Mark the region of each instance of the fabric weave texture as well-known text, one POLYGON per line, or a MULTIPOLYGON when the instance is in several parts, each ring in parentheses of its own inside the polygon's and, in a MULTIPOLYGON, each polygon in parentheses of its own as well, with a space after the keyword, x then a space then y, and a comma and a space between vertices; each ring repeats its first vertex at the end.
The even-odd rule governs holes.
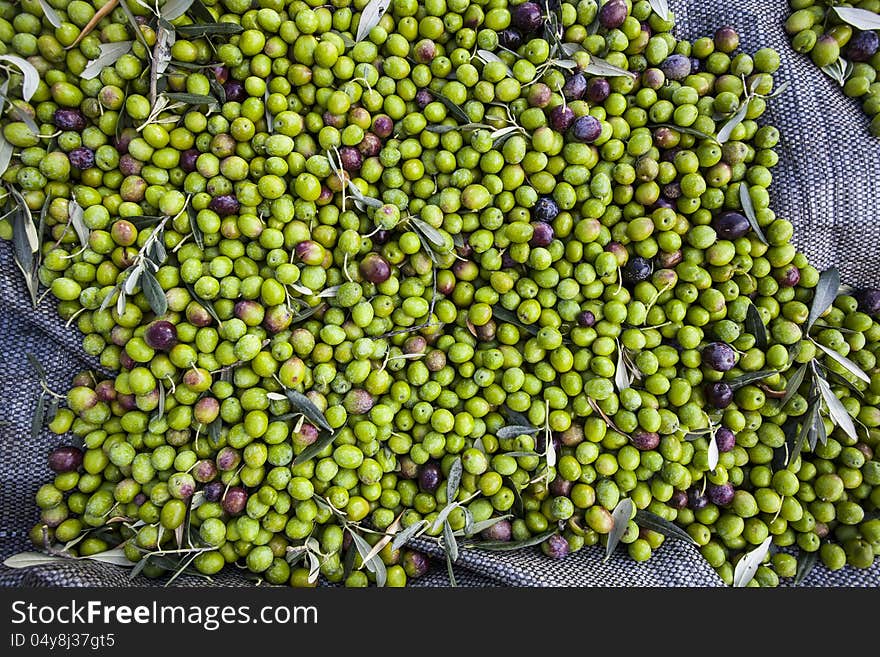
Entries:
MULTIPOLYGON (((789 10, 786 0, 672 0, 668 3, 676 15, 677 35, 692 39, 713 34, 717 26, 732 25, 739 31, 744 52, 773 46, 783 58, 776 84, 790 83, 789 91, 769 102, 767 122, 778 127, 782 134, 779 165, 773 170, 772 209, 795 225, 794 242, 818 269, 836 265, 847 285, 880 286, 880 150, 880 141, 868 135, 868 121, 857 101, 846 98, 834 82, 818 70, 808 58, 792 52, 782 26, 789 10)), ((30 439, 30 424, 39 391, 39 382, 25 355, 32 352, 43 365, 54 389, 65 392, 74 372, 96 366, 83 355, 77 330, 65 327, 48 298, 34 311, 12 258, 9 242, 0 244, 0 414, 0 559, 32 548, 26 534, 39 517, 32 500, 37 487, 52 476, 45 463, 49 449, 73 440, 43 431, 35 443, 30 439)), ((463 551, 455 567, 459 586, 720 586, 724 585, 694 547, 668 540, 647 563, 636 564, 619 551, 605 564, 601 548, 587 548, 558 562, 548 559, 536 548, 504 553, 463 551)), ((140 586, 163 585, 141 576, 130 582, 127 570, 87 560, 15 570, 0 566, 0 586, 140 586)), ((809 586, 880 586, 880 562, 867 570, 846 569, 833 573, 818 565, 803 584, 809 586)), ((415 586, 446 586, 448 581, 443 559, 436 559, 436 567, 415 586)), ((254 584, 237 572, 225 573, 206 584, 217 586, 249 586, 254 584)), ((206 586, 204 579, 184 576, 174 583, 181 586, 206 586)))

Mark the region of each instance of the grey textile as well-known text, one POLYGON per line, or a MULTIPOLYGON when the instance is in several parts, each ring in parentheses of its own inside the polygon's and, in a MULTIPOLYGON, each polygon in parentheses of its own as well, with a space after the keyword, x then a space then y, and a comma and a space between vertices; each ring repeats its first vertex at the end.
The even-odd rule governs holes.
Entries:
MULTIPOLYGON (((847 284, 880 286, 880 192, 880 141, 868 135, 868 121, 855 101, 849 99, 807 59, 792 52, 781 26, 788 12, 786 0, 687 1, 671 0, 670 5, 677 13, 678 35, 690 38, 712 34, 717 26, 728 24, 738 28, 746 52, 770 45, 781 53, 783 64, 777 78, 792 85, 786 94, 770 102, 769 120, 782 131, 781 164, 773 171, 772 208, 795 224, 795 242, 818 268, 838 265, 847 284)), ((34 353, 45 366, 52 386, 63 392, 76 370, 95 366, 80 355, 79 336, 60 322, 50 301, 44 301, 36 312, 31 309, 8 243, 0 243, 0 397, 3 401, 0 423, 0 558, 31 548, 26 533, 38 517, 32 502, 37 487, 51 476, 44 459, 50 448, 69 439, 43 432, 36 444, 31 443, 29 425, 38 392, 38 380, 26 361, 25 352, 34 353)), ((600 548, 586 549, 561 561, 551 561, 534 548, 514 553, 463 552, 455 569, 459 586, 720 586, 722 582, 693 547, 669 541, 646 563, 638 565, 619 553, 604 565, 600 548)), ((49 586, 156 585, 142 576, 129 584, 125 569, 86 561, 13 571, 0 565, 0 585, 49 586)), ((847 568, 834 574, 817 565, 804 584, 816 586, 880 586, 880 563, 865 572, 847 568)), ((441 559, 436 567, 416 585, 444 586, 448 579, 441 559)), ((252 584, 237 573, 226 573, 214 580, 213 585, 236 586, 252 584)), ((204 586, 204 579, 181 577, 177 583, 186 586, 204 586)))

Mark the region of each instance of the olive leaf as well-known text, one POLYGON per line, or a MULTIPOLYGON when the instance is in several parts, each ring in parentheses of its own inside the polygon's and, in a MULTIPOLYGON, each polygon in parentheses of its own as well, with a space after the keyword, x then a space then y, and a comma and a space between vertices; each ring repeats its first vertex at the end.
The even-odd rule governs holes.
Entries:
POLYGON ((308 421, 320 429, 333 433, 333 430, 323 413, 307 396, 297 391, 285 388, 284 393, 294 410, 305 416, 308 421))
POLYGON ((0 132, 0 176, 2 176, 7 170, 13 156, 14 148, 3 136, 0 132))
POLYGON ((0 55, 0 61, 5 61, 15 65, 21 72, 23 76, 22 91, 22 96, 25 101, 30 101, 38 87, 40 79, 39 71, 29 62, 23 58, 15 55, 0 55))
POLYGON ((491 62, 504 64, 508 76, 513 77, 513 73, 509 66, 496 54, 488 50, 483 49, 479 49, 475 52, 477 57, 487 64, 491 62))
POLYGON ((106 66, 113 64, 123 55, 127 54, 132 48, 133 41, 121 41, 123 42, 102 43, 99 47, 100 53, 98 57, 87 64, 81 75, 82 79, 90 80, 96 78, 106 66))
POLYGON ((821 68, 823 72, 837 82, 840 86, 844 86, 852 73, 853 68, 852 64, 843 58, 840 57, 833 63, 821 68))
POLYGON ((731 136, 734 130, 742 123, 746 116, 749 104, 749 99, 747 96, 741 103, 738 109, 733 115, 722 127, 718 132, 717 137, 718 144, 724 144, 731 136))
POLYGON ((855 8, 834 6, 833 9, 843 21, 863 31, 876 30, 880 30, 880 15, 868 10, 855 8))
POLYGON ((46 393, 42 391, 38 398, 31 424, 31 438, 34 442, 38 439, 44 423, 46 410, 46 393))
POLYGON ((636 78, 637 74, 618 67, 604 60, 597 57, 591 57, 589 65, 584 70, 585 73, 596 76, 607 77, 629 77, 636 78))
POLYGON ((759 371, 746 373, 729 381, 725 381, 731 388, 735 390, 778 373, 778 370, 763 370, 759 371))
POLYGON ((707 461, 709 469, 712 473, 717 468, 720 456, 719 449, 717 442, 715 430, 709 433, 709 440, 707 452, 707 461))
POLYGON ((760 313, 757 308, 753 303, 749 302, 746 312, 745 325, 746 331, 755 337, 755 346, 764 351, 767 349, 768 344, 767 331, 760 313))
POLYGON ((154 274, 145 269, 141 277, 141 288, 153 312, 158 316, 164 315, 167 311, 168 307, 167 299, 164 291, 154 274))
POLYGON ((734 568, 733 581, 733 587, 744 587, 751 581, 767 554, 773 537, 769 535, 759 546, 743 555, 734 568))
POLYGON ((456 536, 460 533, 467 537, 470 537, 478 534, 490 528, 501 521, 509 519, 514 516, 507 514, 506 515, 489 518, 483 521, 473 522, 471 517, 471 521, 470 525, 466 524, 464 530, 460 532, 456 532, 456 536))
POLYGON ((566 42, 561 44, 560 48, 560 52, 566 57, 571 57, 574 53, 585 50, 581 44, 574 42, 566 42))
POLYGON ((519 541, 481 541, 466 543, 463 545, 468 548, 473 548, 487 551, 502 552, 513 551, 541 544, 558 532, 553 529, 519 541))
POLYGON ((47 0, 38 0, 41 8, 46 18, 53 27, 57 28, 61 27, 62 22, 57 13, 47 0))
POLYGON ((188 11, 194 0, 168 0, 160 7, 160 16, 166 20, 171 21, 178 18, 188 11))
POLYGON ((355 42, 360 42, 368 35, 373 28, 377 26, 388 9, 392 0, 371 0, 361 13, 355 38, 355 42))
POLYGON ((13 259, 23 275, 25 284, 35 308, 38 302, 39 279, 38 275, 41 256, 40 245, 44 229, 44 217, 41 217, 39 229, 34 226, 33 219, 25 200, 17 190, 9 187, 10 199, 14 206, 11 221, 13 236, 13 259))
POLYGON ((3 565, 9 568, 17 569, 26 568, 64 561, 67 561, 73 557, 64 557, 56 555, 50 555, 38 552, 23 552, 10 556, 3 561, 3 565))
POLYGON ((636 524, 640 527, 646 529, 659 533, 669 538, 683 541, 695 545, 699 545, 686 531, 677 525, 649 511, 642 509, 637 509, 635 519, 636 524))
POLYGON ((416 217, 410 217, 409 220, 418 231, 423 234, 426 239, 436 246, 445 247, 446 245, 445 239, 440 231, 424 221, 416 217))
MULTIPOLYGON (((749 187, 745 181, 741 181, 739 188, 739 192, 740 202, 744 213, 752 229, 760 241, 765 244, 769 244, 758 222, 756 214, 749 191, 749 187)), ((721 142, 719 137, 719 144, 721 142)))
POLYGON ((127 2, 123 1, 124 2, 119 2, 119 6, 125 15, 131 29, 137 39, 149 54, 151 50, 151 47, 143 33, 131 9, 128 7, 127 2))
POLYGON ((197 294, 193 286, 188 283, 183 283, 193 299, 197 301, 208 313, 217 324, 222 328, 223 324, 218 314, 211 301, 204 299, 197 294))
POLYGON ((461 457, 457 457, 450 467, 446 486, 447 496, 447 502, 454 502, 458 494, 463 470, 462 461, 461 457))
POLYGON ((362 536, 349 527, 349 533, 355 546, 363 561, 365 567, 375 575, 377 586, 383 587, 387 580, 387 571, 384 563, 378 555, 371 556, 371 551, 372 547, 362 536))
POLYGON ((200 21, 207 23, 215 20, 212 14, 207 9, 203 2, 200 0, 195 0, 191 4, 188 13, 194 18, 200 21))
POLYGON ((185 93, 186 92, 165 92, 165 97, 172 101, 181 102, 190 105, 217 105, 218 103, 217 99, 209 95, 185 93))
POLYGON ((452 114, 454 118, 467 124, 471 123, 471 119, 464 110, 460 106, 444 95, 438 92, 431 92, 433 97, 444 105, 452 114))
POLYGON ((871 380, 869 376, 851 360, 840 354, 836 351, 825 346, 817 341, 813 341, 815 345, 844 368, 852 375, 870 384, 871 380))
POLYGON ((803 331, 807 334, 818 318, 823 315, 833 302, 837 296, 840 285, 840 276, 839 272, 836 268, 832 267, 822 272, 815 288, 812 302, 806 323, 803 331))
POLYGON ((526 425, 511 425, 499 428, 496 432, 496 437, 500 439, 506 439, 518 437, 520 435, 533 435, 539 432, 541 429, 526 425))
POLYGON ((229 22, 211 22, 209 23, 180 26, 175 27, 178 34, 187 38, 195 38, 204 36, 219 35, 234 35, 239 34, 245 30, 240 24, 229 22))
POLYGON ((634 502, 629 498, 623 498, 617 504, 611 515, 613 524, 612 528, 608 535, 604 560, 607 562, 626 530, 634 508, 634 502))
POLYGON ((844 405, 837 397, 832 390, 826 379, 816 374, 816 384, 821 396, 827 407, 829 416, 836 425, 854 440, 858 439, 855 425, 849 413, 844 405))
POLYGON ((655 14, 656 14, 664 21, 669 21, 670 15, 668 5, 666 0, 649 0, 650 5, 655 14))
POLYGON ((683 134, 688 134, 705 140, 716 141, 715 137, 702 131, 692 128, 669 123, 658 123, 654 124, 649 124, 647 127, 651 129, 662 128, 668 128, 683 134))
POLYGON ((795 586, 800 585, 809 575, 819 560, 819 552, 818 551, 807 552, 801 551, 801 552, 797 561, 797 570, 793 582, 795 586))
POLYGON ((780 408, 784 408, 785 406, 797 392, 804 379, 809 366, 808 363, 804 363, 796 370, 788 380, 786 385, 784 397, 780 400, 779 405, 780 408))
POLYGON ((618 341, 617 345, 618 356, 615 371, 615 383, 619 392, 631 387, 632 379, 625 357, 624 348, 618 341))
POLYGON ((457 587, 457 583, 454 572, 453 563, 450 555, 448 551, 445 551, 447 571, 449 580, 449 587, 457 587))
POLYGON ((539 328, 531 324, 527 324, 521 321, 515 312, 509 310, 497 304, 492 307, 493 316, 498 320, 512 324, 527 331, 528 332, 533 335, 538 335, 539 328))
POLYGON ((79 205, 75 199, 71 199, 68 206, 68 209, 70 221, 79 239, 80 243, 83 248, 87 248, 89 244, 90 231, 84 222, 84 209, 79 205))
POLYGON ((443 524, 443 547, 450 560, 453 562, 457 561, 459 553, 459 547, 452 527, 448 520, 443 524))
POLYGON ((407 543, 415 538, 427 529, 429 521, 421 520, 396 533, 391 543, 391 548, 393 552, 405 546, 407 543))

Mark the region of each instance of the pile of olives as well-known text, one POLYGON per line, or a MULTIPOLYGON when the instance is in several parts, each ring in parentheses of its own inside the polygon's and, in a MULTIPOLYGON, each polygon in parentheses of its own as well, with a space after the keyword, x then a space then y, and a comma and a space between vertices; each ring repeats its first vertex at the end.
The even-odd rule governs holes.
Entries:
MULTIPOLYGON (((818 553, 827 568, 869 567, 880 548, 880 367, 880 292, 863 289, 840 295, 792 244, 792 223, 773 214, 769 192, 780 132, 760 121, 772 95, 779 56, 769 48, 746 54, 729 26, 691 42, 672 36, 673 16, 660 17, 646 0, 390 0, 204 0, 187 4, 186 12, 158 17, 138 1, 0 0, 0 51, 23 59, 40 74, 34 91, 11 62, 2 136, 15 152, 2 177, 10 203, 22 203, 41 221, 39 282, 58 299, 58 314, 83 334, 83 348, 101 370, 78 375, 48 427, 67 439, 48 456, 55 478, 38 490, 34 543, 86 557, 120 546, 144 575, 159 577, 188 567, 210 576, 233 564, 272 584, 310 585, 319 573, 330 583, 399 585, 426 572, 430 560, 419 548, 436 542, 450 553, 505 543, 537 544, 552 559, 610 541, 641 562, 683 530, 725 582, 733 583, 736 563, 772 538, 772 547, 748 585, 770 586, 797 573, 799 552, 818 553)), ((20 211, 0 221, 0 234, 24 245, 20 211)))
POLYGON ((841 3, 818 2, 814 0, 789 0, 792 12, 785 22, 785 29, 791 38, 793 50, 809 55, 815 64, 822 68, 831 67, 835 69, 834 76, 839 81, 848 97, 860 99, 865 112, 871 119, 870 133, 876 137, 880 135, 880 92, 876 83, 880 62, 880 36, 877 31, 880 27, 880 2, 876 0, 863 0, 859 2, 841 3), (833 10, 832 6, 857 9, 876 15, 873 21, 867 16, 855 21, 864 28, 874 25, 872 29, 860 29, 846 22, 833 10))

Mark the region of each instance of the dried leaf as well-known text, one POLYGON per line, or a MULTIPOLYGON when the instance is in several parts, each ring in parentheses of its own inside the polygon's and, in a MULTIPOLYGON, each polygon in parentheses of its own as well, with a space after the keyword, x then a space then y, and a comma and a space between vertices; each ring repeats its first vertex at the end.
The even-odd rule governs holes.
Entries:
POLYGON ((38 0, 41 8, 46 18, 53 27, 57 28, 61 27, 62 21, 53 7, 49 4, 47 0, 38 0))
POLYGON ((0 55, 0 61, 5 61, 17 66, 23 75, 22 92, 22 96, 25 101, 30 101, 37 89, 40 81, 40 76, 36 68, 29 62, 23 58, 15 55, 0 55))
POLYGON ((840 285, 840 277, 839 272, 836 268, 832 267, 821 273, 817 284, 814 291, 813 299, 807 321, 803 332, 808 333, 816 321, 831 305, 837 296, 840 285))
POLYGON ((608 560, 626 531, 628 524, 633 512, 634 504, 630 498, 623 498, 618 503, 612 513, 613 526, 607 537, 607 541, 604 561, 608 560))
POLYGON ((613 65, 606 61, 597 57, 591 57, 589 65, 584 70, 585 73, 596 76, 609 77, 629 77, 636 78, 637 74, 613 65))
MULTIPOLYGON (((751 227, 760 241, 765 244, 769 244, 758 222, 755 210, 752 202, 747 183, 744 180, 739 187, 739 195, 742 208, 751 227)), ((719 143, 723 143, 720 139, 720 132, 719 135, 719 143)))
POLYGON ((121 42, 104 43, 99 45, 100 54, 97 59, 90 60, 81 74, 82 78, 88 80, 96 78, 106 66, 112 65, 122 56, 128 53, 132 47, 133 41, 125 41, 121 42))
POLYGON ((558 532, 555 530, 549 530, 526 539, 518 541, 483 541, 466 544, 466 547, 489 551, 502 552, 513 551, 541 544, 542 543, 558 532))
POLYGON ((836 351, 827 347, 819 342, 815 341, 813 343, 825 353, 839 364, 851 374, 856 377, 870 384, 871 380, 869 376, 851 360, 840 354, 836 351))
POLYGON ((505 439, 514 438, 523 435, 533 435, 539 432, 541 429, 526 425, 510 425, 501 428, 496 431, 496 437, 500 439, 505 439))
POLYGON ((768 536, 758 547, 745 554, 737 563, 734 569, 733 580, 733 587, 745 587, 753 578, 768 552, 773 536, 768 536))
POLYGON ((817 549, 816 551, 808 552, 801 551, 800 555, 797 562, 797 570, 793 582, 795 586, 802 584, 803 582, 809 575, 819 560, 819 552, 817 549))
POLYGON ((835 6, 833 9, 843 21, 863 31, 880 30, 880 15, 868 10, 848 7, 843 7, 835 6))
POLYGON ((718 132, 717 137, 718 144, 724 144, 731 136, 736 127, 742 123, 747 113, 749 104, 747 97, 741 103, 739 107, 732 117, 726 122, 718 132))
POLYGON ((373 28, 377 26, 388 9, 392 0, 371 0, 361 13, 355 38, 355 42, 360 42, 368 35, 373 28))
POLYGON ((669 538, 683 541, 695 545, 699 545, 686 531, 677 525, 649 511, 641 509, 637 509, 635 519, 636 524, 640 527, 646 529, 659 533, 669 538))
POLYGON ((822 377, 817 375, 815 380, 819 391, 828 409, 829 416, 835 424, 854 440, 858 439, 855 425, 852 418, 844 405, 837 397, 831 389, 827 381, 822 377))
POLYGON ((167 298, 161 285, 151 272, 144 270, 141 279, 141 285, 142 291, 154 313, 158 316, 164 315, 167 311, 168 307, 167 298))
POLYGON ((669 21, 670 15, 668 5, 666 0, 649 0, 649 3, 653 11, 664 21, 669 21))
POLYGON ((760 313, 755 305, 750 302, 747 307, 745 325, 746 331, 755 337, 755 346, 762 350, 766 350, 768 345, 767 332, 760 313))
POLYGON ((454 502, 458 494, 460 484, 463 471, 462 461, 460 457, 457 457, 450 467, 446 486, 447 496, 447 502, 454 502))

